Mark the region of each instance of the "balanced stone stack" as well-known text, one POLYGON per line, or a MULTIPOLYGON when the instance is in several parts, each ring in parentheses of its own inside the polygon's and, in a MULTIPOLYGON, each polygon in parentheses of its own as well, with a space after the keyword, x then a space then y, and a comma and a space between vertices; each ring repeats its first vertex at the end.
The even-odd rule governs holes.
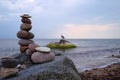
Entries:
POLYGON ((20 38, 19 42, 18 43, 20 46, 20 52, 22 53, 26 52, 27 48, 28 50, 28 45, 32 43, 34 43, 34 41, 30 39, 33 39, 34 38, 34 34, 30 32, 29 32, 32 28, 31 21, 32 20, 28 19, 32 17, 27 14, 24 14, 21 16, 22 20, 21 18, 22 23, 20 27, 20 31, 17 33, 17 37, 20 38))

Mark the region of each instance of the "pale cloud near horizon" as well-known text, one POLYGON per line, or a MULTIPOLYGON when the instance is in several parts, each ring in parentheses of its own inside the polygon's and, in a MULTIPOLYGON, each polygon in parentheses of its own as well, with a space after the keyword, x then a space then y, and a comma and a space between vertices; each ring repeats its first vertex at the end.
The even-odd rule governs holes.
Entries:
POLYGON ((100 25, 96 25, 92 24, 94 25, 88 24, 90 25, 83 24, 85 25, 77 24, 68 24, 64 25, 64 28, 63 29, 59 29, 56 33, 58 34, 56 35, 61 35, 61 34, 66 36, 68 38, 79 38, 77 37, 82 38, 97 38, 95 37, 102 38, 106 38, 112 36, 111 38, 114 36, 111 34, 115 34, 113 35, 118 37, 119 35, 115 33, 109 33, 111 32, 120 31, 120 29, 117 29, 120 27, 116 25, 119 25, 117 24, 110 24, 100 25))

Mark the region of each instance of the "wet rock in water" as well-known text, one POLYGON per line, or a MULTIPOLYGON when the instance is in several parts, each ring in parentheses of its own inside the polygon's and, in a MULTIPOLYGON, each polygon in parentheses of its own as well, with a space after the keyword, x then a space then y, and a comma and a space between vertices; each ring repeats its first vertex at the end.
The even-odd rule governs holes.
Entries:
POLYGON ((52 50, 50 48, 46 47, 39 47, 35 48, 35 50, 41 52, 48 53, 52 50))
POLYGON ((39 45, 34 43, 30 44, 29 44, 28 48, 32 53, 35 52, 35 48, 38 47, 39 47, 39 45))
POLYGON ((78 72, 75 67, 73 62, 71 62, 73 61, 63 55, 59 55, 61 56, 56 56, 54 60, 53 61, 42 64, 35 64, 28 68, 29 69, 21 70, 18 75, 19 76, 12 77, 8 79, 5 80, 81 80, 81 79, 78 72))
POLYGON ((25 23, 21 24, 20 28, 21 30, 30 31, 32 29, 32 25, 30 24, 25 23))
POLYGON ((19 63, 19 61, 17 59, 8 57, 3 58, 1 59, 1 63, 2 67, 7 68, 12 68, 16 67, 19 63))
POLYGON ((44 63, 50 61, 52 61, 55 57, 54 53, 52 52, 51 52, 48 54, 47 54, 40 52, 34 52, 31 57, 32 62, 35 63, 44 63))
POLYGON ((34 41, 32 40, 22 39, 20 40, 19 40, 18 44, 21 46, 27 46, 32 43, 34 43, 34 41))
POLYGON ((6 80, 6 78, 8 78, 15 76, 18 74, 18 69, 14 68, 4 68, 2 67, 0 71, 0 76, 1 78, 5 78, 5 79, 6 80))

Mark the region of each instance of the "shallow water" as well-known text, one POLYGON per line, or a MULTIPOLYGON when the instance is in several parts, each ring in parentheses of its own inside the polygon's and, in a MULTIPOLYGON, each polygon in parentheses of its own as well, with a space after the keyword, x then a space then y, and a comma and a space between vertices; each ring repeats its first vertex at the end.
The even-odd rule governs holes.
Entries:
MULTIPOLYGON (((77 44, 77 48, 63 50, 59 49, 53 49, 54 51, 58 51, 62 53, 71 59, 72 59, 75 64, 75 65, 79 72, 84 71, 84 70, 98 67, 102 67, 109 64, 116 62, 120 61, 119 60, 119 59, 112 58, 108 58, 108 56, 120 54, 119 51, 120 53, 120 40, 118 39, 69 39, 71 40, 67 40, 75 44, 76 46, 77 44)), ((2 57, 12 55, 20 52, 19 51, 18 39, 1 39, 0 42, 1 46, 0 44, 0 57, 2 57)), ((59 41, 58 39, 38 39, 33 41, 35 41, 35 43, 36 43, 40 45, 40 46, 44 46, 48 43, 54 41, 52 42, 59 41)))

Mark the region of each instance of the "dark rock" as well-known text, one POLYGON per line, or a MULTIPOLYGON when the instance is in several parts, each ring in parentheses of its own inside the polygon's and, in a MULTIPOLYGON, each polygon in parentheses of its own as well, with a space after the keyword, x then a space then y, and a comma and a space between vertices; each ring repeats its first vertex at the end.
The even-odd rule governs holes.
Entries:
POLYGON ((34 43, 34 41, 32 40, 22 39, 20 40, 19 40, 18 44, 21 46, 27 46, 32 43, 34 43))
POLYGON ((32 25, 30 24, 22 23, 24 24, 21 24, 20 28, 21 30, 30 31, 32 29, 32 25))
POLYGON ((27 55, 32 55, 32 53, 30 49, 27 49, 25 53, 27 55))
POLYGON ((56 56, 54 60, 53 61, 42 64, 38 64, 32 65, 32 66, 25 70, 21 70, 18 74, 18 76, 7 79, 5 80, 81 80, 80 76, 79 76, 78 72, 75 67, 72 61, 68 58, 62 55, 60 56, 56 56))
POLYGON ((52 50, 53 53, 54 51, 55 56, 59 56, 63 54, 65 54, 60 51, 56 51, 52 50))
POLYGON ((24 19, 30 18, 32 17, 28 15, 30 14, 24 14, 19 17, 24 18, 26 18, 24 19))
POLYGON ((31 20, 29 19, 23 18, 20 20, 24 23, 31 24, 31 20))
POLYGON ((16 67, 19 63, 19 61, 17 59, 13 58, 6 57, 1 59, 1 63, 2 67, 7 68, 12 68, 16 67))
POLYGON ((31 67, 29 66, 33 65, 31 61, 30 60, 30 56, 23 53, 23 54, 18 53, 18 54, 13 55, 14 58, 19 60, 20 65, 21 64, 25 64, 27 67, 31 67))
POLYGON ((26 52, 26 51, 28 48, 28 46, 20 46, 20 52, 22 53, 26 52))
POLYGON ((19 31, 17 34, 17 37, 21 39, 30 39, 34 38, 34 34, 33 33, 22 30, 23 31, 19 31))

